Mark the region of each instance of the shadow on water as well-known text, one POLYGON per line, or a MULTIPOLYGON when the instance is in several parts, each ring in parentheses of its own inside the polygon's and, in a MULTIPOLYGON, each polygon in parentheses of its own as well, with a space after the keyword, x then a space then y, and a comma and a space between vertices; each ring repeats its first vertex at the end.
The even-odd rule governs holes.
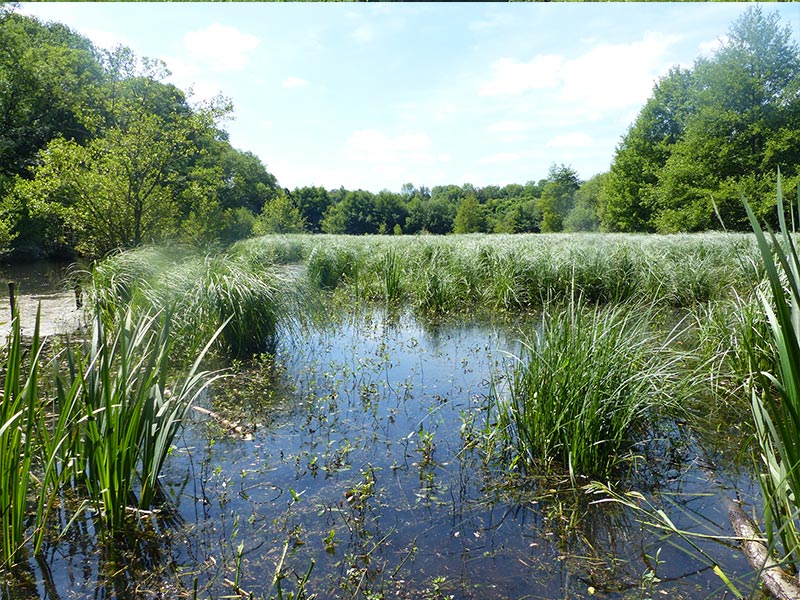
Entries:
MULTIPOLYGON (((96 543, 89 521, 76 523, 65 538, 51 546, 43 560, 28 562, 27 586, 4 587, 3 598, 195 597, 252 597, 275 598, 277 578, 285 595, 311 572, 304 591, 320 598, 644 598, 659 593, 672 598, 721 597, 722 585, 709 566, 663 533, 641 526, 639 514, 615 503, 597 503, 581 490, 557 482, 526 478, 487 458, 480 445, 494 429, 489 403, 491 381, 517 346, 520 324, 484 321, 427 324, 402 313, 391 318, 369 313, 342 318, 277 346, 275 355, 233 364, 233 374, 203 399, 205 408, 240 428, 235 431, 203 415, 193 414, 161 478, 174 513, 171 522, 126 545, 96 543)), ((646 470, 653 475, 640 484, 642 494, 662 507, 679 528, 730 535, 721 498, 730 492, 711 475, 690 441, 675 451, 671 442, 646 470)), ((754 576, 732 544, 706 539, 697 542, 747 591, 754 576)), ((737 470, 737 488, 752 492, 752 482, 737 470)))

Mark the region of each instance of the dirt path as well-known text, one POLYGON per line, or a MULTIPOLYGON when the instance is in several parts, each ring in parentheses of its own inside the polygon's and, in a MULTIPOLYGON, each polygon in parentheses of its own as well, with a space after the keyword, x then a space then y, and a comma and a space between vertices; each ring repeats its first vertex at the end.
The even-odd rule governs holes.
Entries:
MULTIPOLYGON (((76 308, 74 292, 58 292, 42 294, 20 295, 17 299, 23 336, 28 337, 33 335, 37 311, 37 307, 41 304, 41 314, 40 335, 45 336, 69 333, 75 331, 80 327, 83 311, 76 308)), ((11 325, 11 313, 7 296, 0 305, 0 341, 4 340, 10 331, 11 325)))

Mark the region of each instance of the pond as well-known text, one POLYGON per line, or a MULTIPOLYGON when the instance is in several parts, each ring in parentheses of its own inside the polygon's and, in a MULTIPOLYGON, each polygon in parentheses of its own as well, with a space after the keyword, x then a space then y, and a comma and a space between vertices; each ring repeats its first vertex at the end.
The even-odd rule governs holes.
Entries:
MULTIPOLYGON (((318 598, 687 598, 722 597, 726 588, 711 566, 716 562, 740 590, 751 593, 756 579, 734 543, 698 537, 689 544, 659 528, 641 525, 650 516, 559 483, 522 476, 486 459, 481 446, 494 427, 490 399, 529 324, 487 319, 434 323, 367 309, 354 316, 335 315, 325 327, 298 331, 277 346, 274 356, 234 365, 234 374, 205 397, 203 407, 239 426, 237 431, 195 412, 161 477, 175 510, 151 521, 151 536, 112 547, 98 545, 90 521, 77 523, 40 561, 31 561, 29 589, 5 590, 4 597, 81 598, 130 597, 286 597, 298 589, 318 598)), ((725 462, 725 453, 704 450, 684 424, 676 424, 648 453, 652 464, 640 465, 631 485, 681 529, 709 536, 731 535, 723 499, 739 490, 745 499, 757 496, 747 469, 725 462)))
POLYGON ((29 263, 0 264, 0 336, 5 336, 10 330, 11 313, 10 308, 10 283, 13 283, 21 320, 21 327, 24 335, 29 336, 33 334, 37 310, 41 309, 41 335, 49 335, 71 332, 78 326, 80 315, 76 305, 75 291, 69 288, 67 281, 71 268, 71 263, 51 261, 38 261, 29 263))

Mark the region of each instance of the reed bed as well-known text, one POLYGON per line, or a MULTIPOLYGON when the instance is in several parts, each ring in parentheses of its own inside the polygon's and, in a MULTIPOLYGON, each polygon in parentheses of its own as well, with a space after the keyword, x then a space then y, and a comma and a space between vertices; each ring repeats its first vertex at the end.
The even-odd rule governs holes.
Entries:
POLYGON ((131 517, 159 506, 164 495, 160 489, 159 476, 189 407, 215 377, 200 367, 210 345, 194 351, 195 360, 175 375, 169 316, 163 313, 134 315, 129 309, 114 330, 108 330, 98 316, 83 343, 71 345, 48 359, 43 353, 37 332, 28 351, 24 352, 18 321, 15 317, 5 357, 5 381, 0 411, 0 517, 2 549, 0 568, 12 568, 25 560, 29 548, 38 556, 46 539, 53 539, 52 516, 56 510, 68 527, 87 508, 98 529, 113 536, 130 530, 131 517))
POLYGON ((269 263, 272 257, 291 257, 307 266, 309 281, 326 290, 337 289, 359 300, 402 302, 422 312, 471 312, 478 306, 493 310, 518 311, 539 308, 555 300, 567 301, 575 289, 588 301, 602 303, 654 303, 676 307, 686 307, 748 293, 754 280, 764 277, 754 236, 745 234, 709 233, 692 235, 565 234, 425 236, 337 236, 321 235, 267 236, 238 243, 234 251, 269 263))

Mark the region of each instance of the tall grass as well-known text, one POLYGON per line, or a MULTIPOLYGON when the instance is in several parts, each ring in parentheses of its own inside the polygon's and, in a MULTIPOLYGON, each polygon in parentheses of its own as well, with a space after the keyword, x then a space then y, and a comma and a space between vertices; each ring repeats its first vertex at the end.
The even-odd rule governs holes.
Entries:
POLYGON ((311 297, 291 272, 264 261, 265 255, 252 252, 224 253, 212 256, 198 254, 185 249, 165 248, 146 248, 125 252, 108 259, 95 266, 88 304, 100 314, 107 327, 119 322, 128 305, 138 314, 162 310, 171 312, 173 338, 181 347, 207 339, 225 322, 219 341, 228 355, 241 356, 265 351, 275 339, 280 324, 289 324, 300 312, 299 305, 311 305, 311 297), (158 269, 147 269, 139 265, 151 259, 158 269))
POLYGON ((567 468, 571 475, 605 477, 612 474, 663 411, 674 405, 669 389, 675 378, 676 365, 659 350, 660 346, 649 334, 648 311, 620 307, 590 308, 580 301, 573 301, 562 311, 545 310, 540 327, 524 346, 524 351, 509 376, 508 399, 499 399, 500 421, 514 456, 513 461, 525 470, 567 468))
POLYGON ((90 498, 108 530, 117 531, 125 524, 127 512, 132 503, 143 509, 152 508, 158 489, 158 477, 187 410, 208 382, 208 375, 198 369, 206 350, 202 351, 181 382, 174 389, 167 388, 172 346, 169 329, 169 317, 163 314, 135 317, 129 310, 116 331, 109 332, 97 317, 91 338, 86 343, 80 355, 68 349, 69 375, 64 384, 58 386, 61 396, 58 400, 59 406, 77 406, 80 411, 78 445, 75 455, 79 457, 80 477, 87 487, 90 498), (71 403, 70 393, 78 394, 79 403, 71 403))
POLYGON ((765 504, 766 532, 772 548, 777 548, 779 539, 782 546, 781 562, 797 571, 800 566, 800 259, 795 241, 785 221, 780 175, 778 174, 778 209, 780 232, 765 234, 748 204, 747 211, 757 239, 770 287, 770 294, 761 294, 763 306, 769 321, 776 358, 775 371, 761 373, 762 385, 752 393, 752 409, 765 471, 760 478, 765 504))
POLYGON ((115 330, 108 330, 98 315, 88 339, 78 346, 69 345, 51 359, 51 370, 46 367, 37 324, 29 352, 24 352, 18 317, 14 319, 5 357, 5 378, 0 413, 0 538, 2 545, 0 567, 15 565, 31 540, 34 554, 40 554, 44 540, 50 537, 51 513, 56 506, 62 511, 73 505, 75 514, 65 515, 68 527, 86 506, 91 506, 101 528, 112 534, 129 530, 130 516, 137 509, 150 510, 160 502, 159 476, 190 405, 214 377, 199 367, 212 342, 193 354, 197 359, 175 378, 168 314, 135 314, 129 309, 115 330), (77 492, 80 498, 71 504, 65 502, 67 496, 77 492))
POLYGON ((18 312, 14 315, 7 351, 2 401, 0 406, 0 539, 2 550, 0 566, 15 564, 17 553, 25 546, 27 523, 30 512, 29 499, 35 480, 32 470, 35 445, 35 430, 38 409, 39 361, 41 347, 39 338, 38 315, 33 340, 26 359, 23 351, 18 312))
POLYGON ((759 253, 753 235, 741 234, 706 233, 691 235, 658 236, 619 234, 565 234, 422 236, 351 236, 305 235, 262 237, 238 243, 236 253, 278 263, 290 247, 292 258, 305 263, 310 284, 325 290, 334 290, 357 300, 403 302, 422 312, 470 312, 480 307, 492 310, 515 311, 535 309, 555 300, 567 301, 576 288, 585 300, 599 303, 646 302, 681 308, 748 292, 759 253), (386 267, 397 264, 403 266, 400 270, 386 267), (742 255, 752 260, 741 261, 742 255))

